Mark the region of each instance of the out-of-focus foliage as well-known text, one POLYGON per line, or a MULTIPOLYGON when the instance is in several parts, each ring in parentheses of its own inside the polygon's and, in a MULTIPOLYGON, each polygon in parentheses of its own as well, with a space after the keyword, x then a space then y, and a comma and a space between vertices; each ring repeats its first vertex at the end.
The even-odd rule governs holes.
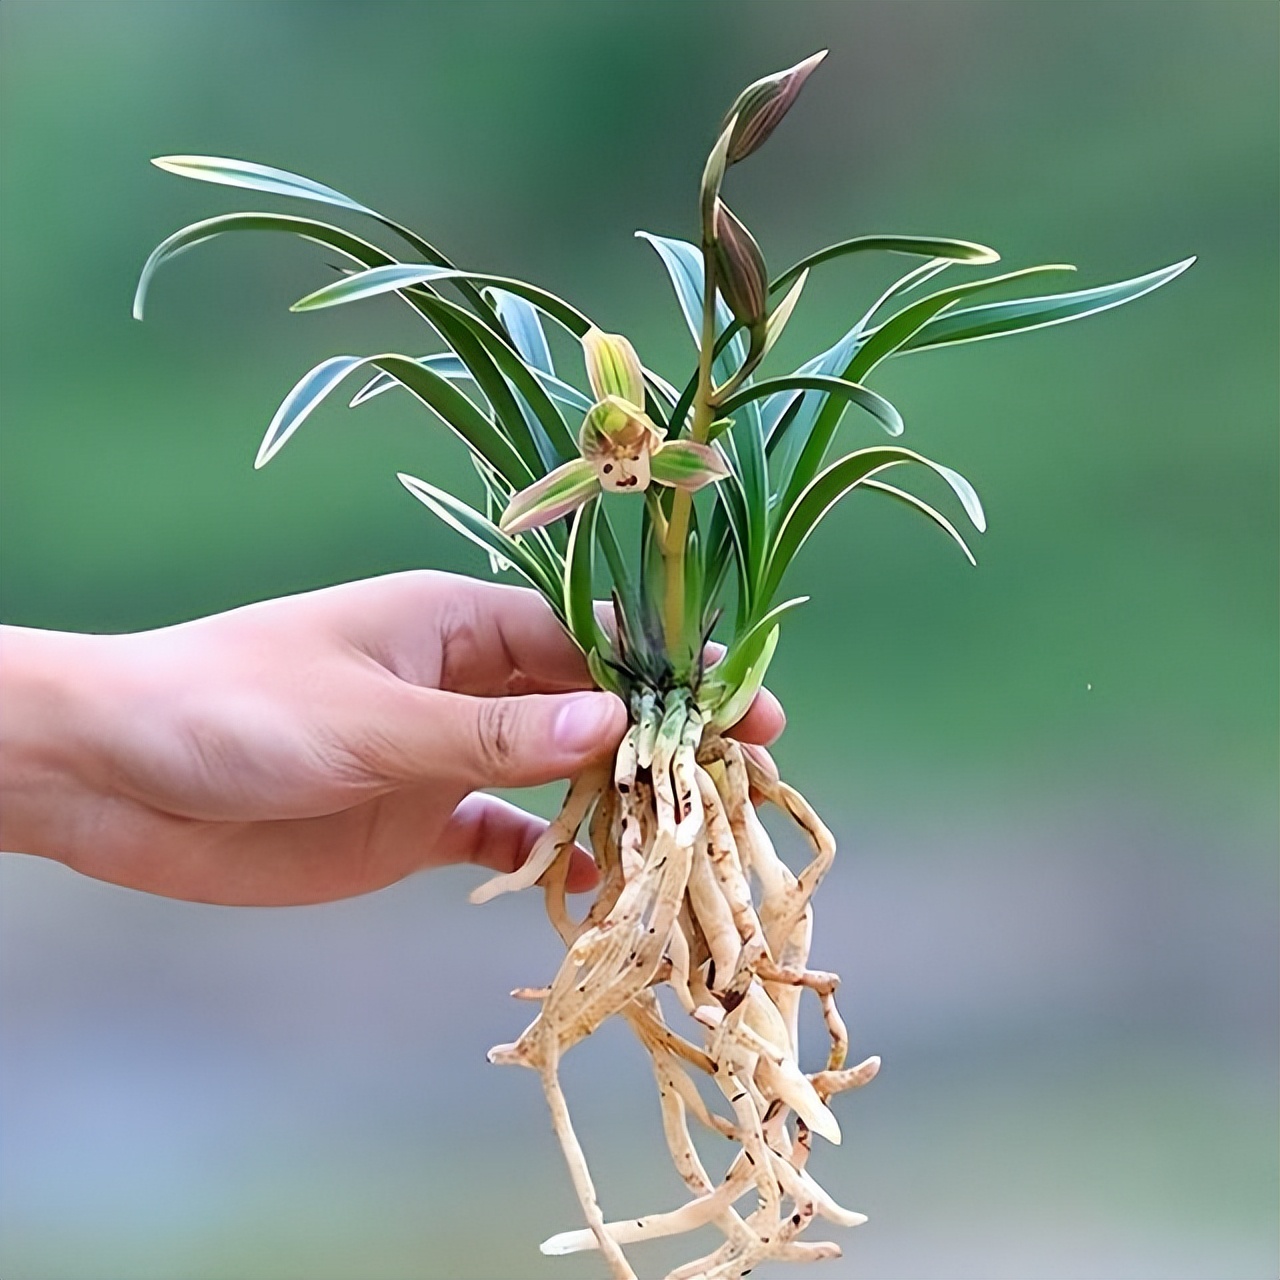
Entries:
MULTIPOLYGON (((458 262, 541 282, 628 337, 659 372, 686 369, 689 336, 638 228, 693 239, 689 197, 725 103, 752 78, 828 45, 833 54, 804 89, 804 128, 792 120, 735 175, 734 202, 776 263, 853 234, 957 235, 1000 248, 1006 268, 1065 257, 1081 288, 1199 253, 1178 286, 1088 323, 886 364, 879 387, 907 418, 913 449, 963 462, 991 521, 972 571, 890 503, 851 505, 822 526, 787 587, 822 600, 790 618, 770 675, 792 718, 778 754, 840 834, 845 852, 825 892, 847 912, 848 938, 829 963, 848 972, 857 1046, 886 1056, 875 1117, 851 1144, 881 1161, 883 1194, 853 1256, 868 1274, 1090 1279, 1246 1276, 1274 1271, 1274 885, 1277 685, 1277 10, 1251 0, 1057 3, 516 0, 469 4, 8 0, 0 7, 0 616, 10 623, 91 629, 142 628, 348 577, 422 565, 482 570, 483 555, 443 530, 394 481, 397 470, 467 489, 467 461, 400 396, 319 412, 278 463, 254 473, 253 450, 293 379, 350 340, 354 313, 285 314, 315 282, 313 249, 279 237, 229 238, 173 263, 155 284, 146 326, 129 319, 133 284, 150 247, 175 227, 244 201, 157 173, 148 158, 177 152, 239 155, 328 180, 422 231, 458 262)), ((528 1098, 471 1066, 516 1023, 500 992, 526 978, 539 927, 524 902, 493 916, 463 914, 458 877, 412 885, 363 903, 274 920, 150 902, 20 864, 5 866, 6 1138, 0 1171, 0 1263, 31 1277, 136 1276, 469 1275, 465 1230, 496 1230, 472 1198, 428 1179, 442 1149, 468 1151, 470 1187, 504 1175, 503 1144, 542 1142, 528 1098), (450 996, 435 975, 468 942, 485 949, 472 986, 450 996), (443 1096, 463 1118, 495 1117, 496 1134, 441 1118, 443 1096)), ((894 269, 852 259, 815 274, 778 348, 782 363, 842 334, 850 295, 875 297, 894 269)), ((530 1207, 502 1243, 517 1274, 558 1204, 541 1188, 510 1189, 530 1207)), ((393 302, 362 304, 360 350, 403 350, 412 320, 393 302)), ((634 1198, 650 1202, 653 1164, 638 1164, 634 1198)))

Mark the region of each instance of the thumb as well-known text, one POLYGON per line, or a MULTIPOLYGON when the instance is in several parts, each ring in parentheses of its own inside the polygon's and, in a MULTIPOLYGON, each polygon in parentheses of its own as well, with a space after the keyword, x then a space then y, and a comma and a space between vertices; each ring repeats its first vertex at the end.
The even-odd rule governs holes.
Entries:
POLYGON ((481 787, 521 787, 543 784, 577 774, 584 765, 615 750, 625 731, 628 713, 618 697, 601 691, 485 698, 432 689, 416 689, 412 704, 413 712, 401 725, 397 736, 405 768, 416 778, 454 778, 471 789, 481 787))

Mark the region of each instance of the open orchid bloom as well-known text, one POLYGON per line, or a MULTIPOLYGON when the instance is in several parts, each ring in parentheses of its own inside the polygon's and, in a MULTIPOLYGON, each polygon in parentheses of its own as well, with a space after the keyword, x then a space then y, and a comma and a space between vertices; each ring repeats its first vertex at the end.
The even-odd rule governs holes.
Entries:
POLYGON ((642 406, 645 398, 643 369, 634 348, 626 338, 593 328, 582 339, 588 381, 597 399, 586 414, 577 438, 581 456, 564 464, 514 495, 499 521, 502 532, 512 535, 561 519, 601 491, 613 493, 640 493, 653 482, 693 492, 730 474, 721 454, 711 445, 688 440, 666 441, 664 430, 653 422, 642 406))

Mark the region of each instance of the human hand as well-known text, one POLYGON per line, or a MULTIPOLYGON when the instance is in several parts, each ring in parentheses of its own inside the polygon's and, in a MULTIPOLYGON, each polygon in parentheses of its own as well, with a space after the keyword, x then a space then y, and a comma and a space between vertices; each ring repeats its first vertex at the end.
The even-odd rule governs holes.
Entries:
MULTIPOLYGON (((546 823, 477 788, 532 786, 567 777, 616 747, 626 725, 625 709, 614 695, 593 691, 582 657, 536 592, 432 572, 410 572, 265 602, 166 629, 115 637, 5 629, 0 674, 6 684, 1 738, 5 793, 0 848, 55 857, 87 875, 166 896, 237 905, 277 905, 319 902, 372 891, 423 868, 468 860, 504 872, 521 864, 546 823)), ((734 732, 745 740, 766 744, 780 733, 784 719, 775 699, 763 693, 734 732)), ((588 889, 596 878, 591 858, 576 852, 568 887, 588 889)))

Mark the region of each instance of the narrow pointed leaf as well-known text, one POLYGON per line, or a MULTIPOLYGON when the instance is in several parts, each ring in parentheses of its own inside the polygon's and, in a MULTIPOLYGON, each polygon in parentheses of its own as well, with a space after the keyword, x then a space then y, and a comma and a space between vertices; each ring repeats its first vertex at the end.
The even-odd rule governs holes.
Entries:
MULTIPOLYGON (((453 351, 416 357, 418 363, 453 381, 475 381, 467 366, 453 351)), ((355 408, 380 394, 403 385, 390 375, 380 371, 359 390, 349 403, 349 407, 355 408)))
POLYGON ((744 716, 762 687, 778 642, 780 630, 775 624, 767 633, 759 654, 740 685, 720 705, 713 714, 711 723, 714 728, 721 730, 730 728, 744 716))
POLYGON ((722 696, 727 696, 736 690, 747 677, 763 650, 769 634, 785 614, 807 602, 810 597, 800 595, 772 608, 731 644, 722 659, 707 671, 707 683, 723 688, 722 696))
POLYGON ((294 303, 290 309, 296 312, 311 311, 348 303, 430 282, 447 273, 447 269, 423 264, 392 263, 350 275, 316 290, 294 303))
POLYGON ((972 551, 953 523, 929 504, 908 492, 876 479, 867 479, 862 482, 863 488, 884 493, 925 515, 952 538, 960 548, 970 563, 976 567, 977 561, 972 551))
POLYGON ((444 336, 473 367, 475 375, 491 369, 499 379, 505 378, 518 395, 518 401, 504 386, 491 388, 484 382, 482 388, 507 428, 507 435, 518 447, 536 474, 576 455, 574 439, 564 419, 534 371, 485 321, 464 308, 435 297, 423 297, 417 303, 434 319, 447 313, 452 327, 444 336), (469 345, 474 344, 484 355, 478 360, 473 358, 458 340, 466 330, 469 345), (509 420, 514 404, 516 420, 509 420))
POLYGON ((1019 299, 961 309, 939 316, 920 328, 897 349, 903 352, 1002 336, 1063 323, 1107 310, 1144 296, 1173 280, 1196 261, 1191 257, 1166 267, 1129 280, 1088 289, 1040 297, 1019 299))
MULTIPOLYGON (((430 262, 445 267, 453 267, 452 262, 425 239, 390 218, 334 189, 291 172, 252 162, 223 157, 185 156, 156 157, 151 163, 164 170, 187 178, 334 205, 370 216, 401 238, 430 262)), ((459 279, 458 288, 483 315, 491 312, 490 306, 473 284, 459 279)))
POLYGON ((892 466, 913 463, 928 467, 941 476, 956 493, 970 518, 981 532, 985 527, 985 518, 976 493, 968 482, 956 472, 912 451, 896 446, 878 446, 846 455, 817 475, 801 492, 794 504, 780 507, 778 514, 779 525, 766 573, 760 599, 763 604, 775 594, 790 563, 819 523, 841 498, 878 472, 892 466))
POLYGON ((447 280, 466 280, 478 285, 499 288, 526 299, 579 339, 593 326, 591 320, 562 299, 539 287, 511 278, 427 264, 395 264, 388 267, 357 274, 308 295, 294 304, 292 309, 299 311, 319 309, 421 284, 432 284, 447 280))
POLYGON ((771 281, 770 292, 783 288, 802 272, 818 265, 852 254, 881 251, 947 260, 976 265, 993 263, 1000 260, 999 252, 986 246, 961 240, 932 237, 867 235, 853 238, 824 248, 798 261, 771 281))
POLYGON ((368 267, 391 264, 394 260, 379 248, 341 229, 311 219, 265 213, 236 213, 209 218, 183 228, 168 237, 152 251, 143 267, 135 292, 133 317, 142 320, 146 298, 152 280, 161 266, 189 249, 225 233, 244 231, 284 232, 332 248, 347 258, 368 267))
POLYGON ((854 403, 873 415, 891 436, 901 435, 905 427, 898 411, 888 400, 866 387, 835 376, 797 373, 774 378, 746 387, 720 406, 720 412, 730 416, 747 403, 791 390, 810 390, 823 392, 828 396, 854 403))
POLYGON ((364 357, 334 356, 317 365, 298 381, 278 408, 259 447, 254 464, 255 470, 263 467, 273 458, 313 411, 350 372, 365 363, 364 357))
POLYGON ((808 278, 808 270, 799 274, 782 299, 769 315, 766 326, 766 336, 761 356, 762 360, 777 342, 790 319, 808 278))
POLYGON ((397 477, 408 491, 448 525, 491 555, 506 561, 547 598, 558 617, 564 618, 563 600, 557 582, 551 581, 523 545, 505 534, 478 512, 449 493, 411 475, 399 473, 397 477))
MULTIPOLYGON (((701 341, 703 286, 703 255, 699 247, 684 241, 640 231, 635 234, 653 246, 667 270, 683 315, 696 345, 701 341)), ((747 344, 743 335, 737 335, 729 342, 725 350, 712 364, 716 382, 725 383, 746 358, 747 344)), ((716 297, 716 328, 719 335, 734 324, 733 316, 722 298, 716 297)), ((673 416, 672 431, 678 431, 683 425, 673 416)))
MULTIPOLYGON (((534 371, 534 375, 550 397, 564 412, 576 417, 589 411, 593 403, 590 398, 573 386, 556 377, 534 371)), ((461 359, 452 351, 418 358, 419 362, 453 381, 474 381, 472 373, 461 359)), ((351 401, 353 407, 401 385, 396 379, 380 372, 351 401)))
POLYGON ((334 189, 302 176, 261 164, 222 157, 175 155, 154 158, 151 163, 162 170, 176 175, 212 183, 319 202, 378 217, 375 211, 334 189))
POLYGON ((936 316, 961 298, 1031 276, 1051 272, 1073 271, 1074 267, 1064 264, 1048 264, 1023 269, 998 276, 951 286, 911 304, 870 332, 843 375, 853 381, 860 381, 881 361, 900 347, 936 316))
POLYGON ((474 404, 445 378, 406 356, 390 354, 368 357, 337 356, 323 362, 299 381, 278 409, 258 451, 255 467, 265 466, 315 408, 352 370, 369 364, 391 374, 417 398, 435 412, 465 443, 483 458, 514 487, 524 487, 534 477, 518 454, 474 404))
POLYGON ((536 372, 554 376, 555 371, 548 343, 536 307, 525 298, 502 289, 493 289, 484 291, 492 298, 497 315, 523 360, 536 372))
MULTIPOLYGON (((847 381, 861 383, 876 365, 891 354, 931 319, 960 299, 1029 276, 1051 271, 1070 271, 1070 266, 1055 264, 1028 268, 998 276, 952 286, 910 304, 864 336, 856 330, 849 336, 853 353, 848 363, 838 374, 847 381)), ((794 504, 802 488, 816 476, 822 466, 844 409, 843 403, 827 398, 816 416, 786 481, 782 504, 787 510, 794 504)))
POLYGON ((595 541, 594 528, 599 499, 592 498, 577 511, 571 531, 566 559, 566 573, 564 585, 564 611, 567 627, 585 654, 596 650, 607 654, 607 644, 596 619, 593 589, 593 574, 595 541))

